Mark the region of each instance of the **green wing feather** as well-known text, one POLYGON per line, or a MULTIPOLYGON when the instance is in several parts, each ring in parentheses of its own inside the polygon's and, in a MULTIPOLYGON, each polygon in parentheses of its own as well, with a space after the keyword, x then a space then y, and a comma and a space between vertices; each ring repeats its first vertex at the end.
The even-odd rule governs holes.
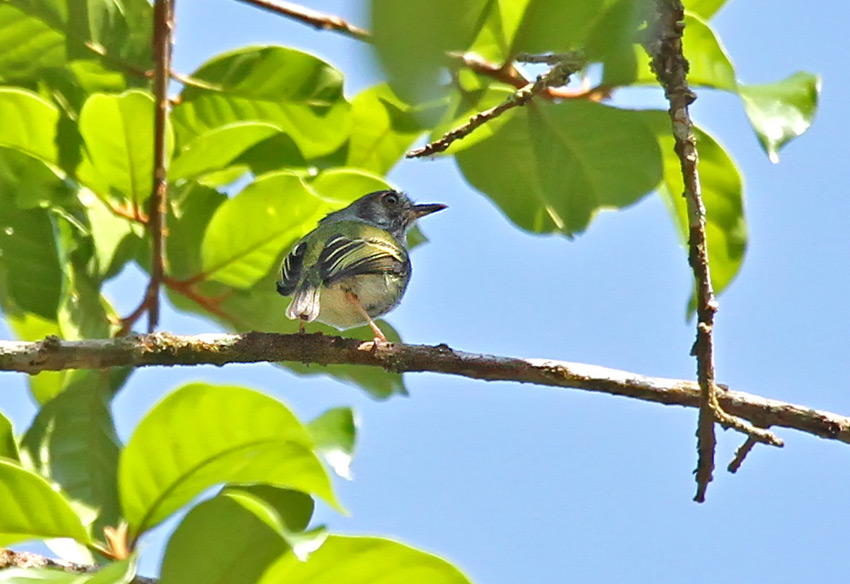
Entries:
POLYGON ((363 274, 373 274, 392 273, 402 277, 410 272, 410 264, 406 251, 399 245, 386 240, 369 238, 353 238, 342 235, 336 235, 327 242, 319 257, 318 266, 321 279, 326 286, 338 281, 363 274))

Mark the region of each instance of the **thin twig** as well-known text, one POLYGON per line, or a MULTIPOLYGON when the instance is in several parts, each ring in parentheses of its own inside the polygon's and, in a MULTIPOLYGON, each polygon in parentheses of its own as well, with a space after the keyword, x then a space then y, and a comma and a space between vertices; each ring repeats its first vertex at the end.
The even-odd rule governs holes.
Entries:
POLYGON ((742 445, 737 450, 735 456, 726 469, 731 473, 736 473, 750 452, 758 442, 758 441, 751 436, 748 436, 742 445))
POLYGON ((168 186, 167 180, 166 139, 166 123, 169 105, 167 93, 171 61, 172 35, 174 23, 173 12, 173 0, 156 0, 154 7, 154 58, 155 62, 154 85, 155 104, 154 137, 154 180, 153 191, 150 199, 149 226, 152 242, 152 260, 150 280, 146 293, 148 316, 148 332, 152 332, 158 327, 160 310, 159 295, 165 268, 165 254, 164 243, 166 224, 168 186))
POLYGON ((708 258, 705 212, 697 169, 698 157, 692 122, 687 107, 697 98, 687 84, 688 63, 683 54, 682 37, 684 26, 684 8, 680 0, 657 0, 656 11, 650 22, 651 39, 646 48, 652 59, 651 65, 670 103, 669 111, 675 143, 675 150, 680 160, 687 206, 689 229, 689 262, 696 282, 697 312, 698 317, 696 339, 691 352, 696 357, 698 381, 701 389, 701 401, 697 432, 698 442, 698 460, 696 472, 697 490, 695 501, 702 502, 713 472, 716 441, 714 426, 715 421, 745 434, 757 441, 762 441, 765 431, 727 414, 719 404, 715 382, 713 331, 715 314, 718 308, 711 282, 708 258))
MULTIPOLYGON (((101 566, 79 564, 51 558, 30 552, 23 552, 6 549, 0 549, 0 570, 15 568, 25 569, 42 568, 61 571, 74 574, 90 574, 98 571, 101 566)), ((156 584, 157 580, 152 578, 136 575, 133 580, 134 584, 156 584)), ((42 579, 33 575, 33 581, 42 579)))
POLYGON ((564 60, 554 65, 545 73, 537 77, 536 81, 528 84, 517 91, 500 104, 472 116, 465 124, 448 132, 440 138, 420 148, 409 151, 406 155, 407 159, 431 155, 444 151, 456 140, 464 138, 477 128, 501 115, 512 108, 522 106, 551 86, 558 86, 565 85, 570 75, 583 66, 583 58, 573 55, 574 58, 564 60))
POLYGON ((242 2, 282 15, 309 25, 321 30, 329 30, 344 34, 355 39, 368 42, 371 40, 371 34, 366 30, 351 24, 340 17, 326 14, 283 0, 238 0, 242 2))

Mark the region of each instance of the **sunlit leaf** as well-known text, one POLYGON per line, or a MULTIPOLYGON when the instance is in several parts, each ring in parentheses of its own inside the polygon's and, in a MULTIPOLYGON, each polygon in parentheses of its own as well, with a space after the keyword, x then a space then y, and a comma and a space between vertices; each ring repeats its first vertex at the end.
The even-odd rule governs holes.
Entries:
POLYGON ((783 80, 775 83, 756 85, 739 84, 739 91, 748 117, 761 143, 771 162, 777 163, 779 150, 791 140, 804 133, 812 124, 817 108, 821 84, 820 76, 804 72, 798 72, 783 80))
POLYGON ((84 527, 66 499, 42 478, 11 461, 0 459, 0 507, 3 511, 0 515, 0 545, 6 546, 14 542, 59 537, 69 537, 81 542, 89 542, 89 537, 84 527))
POLYGON ((469 580, 456 568, 441 558, 388 539, 369 537, 355 537, 332 535, 304 563, 291 555, 282 556, 265 572, 258 584, 270 584, 280 582, 297 582, 301 584, 318 584, 328 582, 336 584, 371 584, 377 582, 384 584, 469 584, 469 580))
POLYGON ((314 451, 314 445, 307 431, 281 402, 250 390, 233 386, 218 386, 195 383, 183 386, 160 402, 139 424, 122 453, 119 468, 119 490, 123 513, 135 537, 156 525, 209 487, 222 482, 261 482, 311 493, 338 507, 328 477, 314 451))
MULTIPOLYGON (((145 91, 133 90, 118 95, 106 94, 95 94, 86 101, 80 114, 79 128, 85 142, 87 154, 78 172, 80 179, 99 196, 120 195, 133 205, 142 206, 151 194, 153 183, 154 104, 153 97, 145 91)), ((169 124, 167 128, 167 158, 170 158, 173 145, 169 124)))
POLYGON ((308 158, 335 151, 346 140, 350 126, 350 105, 344 98, 342 91, 343 76, 338 70, 314 56, 285 47, 263 46, 242 48, 217 56, 192 73, 192 77, 209 84, 209 88, 187 86, 181 95, 180 103, 174 108, 173 119, 181 145, 212 129, 238 122, 251 121, 271 123, 289 135, 308 158))
POLYGON ((273 124, 256 122, 239 122, 215 128, 194 138, 180 149, 169 171, 169 177, 173 180, 193 178, 224 169, 246 150, 272 135, 280 133, 280 129, 273 124))
POLYGON ((0 78, 11 79, 28 79, 41 68, 61 66, 65 60, 65 38, 60 32, 52 28, 43 21, 29 15, 8 3, 0 4, 0 78))
POLYGON ((558 232, 570 235, 583 231, 597 212, 603 209, 620 208, 634 203, 656 186, 661 178, 662 168, 661 157, 655 137, 638 112, 616 109, 594 103, 574 101, 561 104, 535 104, 520 111, 491 138, 457 154, 457 159, 461 170, 469 182, 492 200, 521 228, 537 233, 558 232), (508 161, 512 164, 496 164, 492 161, 508 161))
POLYGON ((26 90, 10 87, 0 87, 0 146, 10 147, 46 162, 55 164, 57 160, 57 152, 55 143, 56 133, 56 125, 60 115, 57 108, 39 96, 26 90))
POLYGON ((16 439, 12 423, 7 417, 0 412, 0 458, 5 458, 14 461, 19 461, 20 456, 16 439))
MULTIPOLYGON (((722 292, 731 282, 740 270, 747 247, 747 227, 744 214, 743 183, 739 170, 727 152, 709 134, 695 127, 699 157, 698 167, 703 200, 706 210, 706 229, 712 285, 716 293, 722 292)), ((674 139, 671 132, 669 116, 664 111, 643 111, 649 125, 655 129, 664 158, 664 178, 662 187, 659 191, 671 214, 683 245, 687 245, 689 230, 686 201, 683 196, 684 186, 679 159, 674 150, 674 139)), ((691 310, 696 305, 691 297, 691 310)))

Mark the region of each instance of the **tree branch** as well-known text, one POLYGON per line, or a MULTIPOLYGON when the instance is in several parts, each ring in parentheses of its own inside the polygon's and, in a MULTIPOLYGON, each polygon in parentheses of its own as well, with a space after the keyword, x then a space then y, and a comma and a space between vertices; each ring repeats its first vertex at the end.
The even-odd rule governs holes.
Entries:
MULTIPOLYGON (((20 552, 7 549, 0 549, 0 570, 12 568, 30 569, 35 568, 44 568, 76 574, 87 574, 97 572, 99 566, 78 564, 50 558, 38 554, 27 552, 20 552)), ((157 580, 137 575, 133 580, 134 584, 156 584, 157 580)), ((38 580, 34 576, 33 581, 38 580)))
POLYGON ((684 9, 681 0, 657 0, 655 13, 650 20, 651 39, 645 47, 652 59, 651 66, 670 104, 669 111, 675 143, 675 150, 680 160, 689 226, 689 262, 695 277, 698 317, 696 339, 691 352, 697 359, 697 376, 701 391, 701 398, 697 432, 698 442, 698 460, 696 472, 697 490, 694 501, 703 502, 708 484, 712 479, 716 440, 714 429, 714 421, 746 434, 755 441, 765 441, 768 431, 750 425, 727 414, 719 403, 715 383, 713 332, 715 314, 718 308, 712 287, 709 268, 705 213, 698 172, 698 156, 692 122, 687 107, 697 98, 687 84, 688 61, 683 54, 682 35, 684 28, 684 9))
POLYGON ((362 41, 371 42, 371 34, 366 30, 351 24, 340 17, 321 13, 283 0, 239 0, 240 2, 267 10, 301 22, 322 30, 331 30, 362 41))
POLYGON ((554 64, 546 73, 539 75, 533 83, 529 83, 514 93, 500 104, 472 116, 465 124, 448 132, 440 138, 420 148, 412 150, 406 154, 406 158, 413 158, 426 156, 445 151, 455 141, 463 138, 482 125, 515 107, 523 106, 550 87, 565 85, 569 77, 584 65, 584 57, 579 53, 572 53, 561 56, 561 60, 554 64))
MULTIPOLYGON (((502 357, 456 351, 443 344, 436 346, 374 343, 317 334, 282 334, 252 332, 243 334, 211 334, 184 336, 167 333, 136 335, 113 339, 64 341, 52 336, 38 342, 0 341, 0 370, 33 373, 48 370, 77 369, 97 369, 121 366, 157 366, 273 362, 289 361, 322 364, 347 364, 379 367, 396 372, 435 372, 489 381, 508 381, 605 393, 668 405, 699 407, 701 390, 697 383, 686 380, 658 378, 591 365, 551 360, 502 357)), ((773 426, 788 428, 850 444, 850 418, 827 412, 735 391, 717 386, 719 404, 727 411, 762 427, 773 426)), ((775 437, 770 443, 781 447, 782 441, 775 437)))

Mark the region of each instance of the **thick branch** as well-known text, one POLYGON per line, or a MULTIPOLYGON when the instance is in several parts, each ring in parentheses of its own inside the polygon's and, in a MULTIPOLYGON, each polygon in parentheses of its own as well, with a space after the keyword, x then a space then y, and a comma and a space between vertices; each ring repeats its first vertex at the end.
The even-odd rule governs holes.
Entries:
POLYGON ((284 0, 239 0, 239 1, 279 14, 322 30, 331 30, 362 41, 370 41, 371 37, 370 32, 351 24, 337 16, 325 14, 284 0))
MULTIPOLYGON (((12 568, 30 569, 35 568, 42 568, 77 574, 89 574, 97 571, 99 566, 77 564, 50 558, 38 554, 27 552, 20 552, 7 549, 0 549, 0 570, 12 568)), ((133 584, 156 584, 156 579, 140 576, 136 576, 133 584)), ((33 577, 34 583, 39 578, 33 577)))
MULTIPOLYGON (((213 334, 186 336, 159 333, 101 340, 63 341, 55 337, 36 342, 0 341, 0 370, 34 373, 46 370, 78 369, 96 369, 120 366, 185 365, 270 362, 289 361, 322 364, 346 364, 374 366, 397 372, 436 372, 490 381, 511 381, 605 393, 669 405, 699 407, 700 391, 698 384, 692 381, 649 377, 633 373, 590 365, 549 360, 502 357, 456 351, 445 345, 431 346, 422 345, 380 344, 317 334, 280 334, 252 332, 244 334, 213 334)), ((850 444, 850 418, 809 408, 718 387, 718 399, 724 410, 763 427, 772 426, 789 428, 850 444)))

